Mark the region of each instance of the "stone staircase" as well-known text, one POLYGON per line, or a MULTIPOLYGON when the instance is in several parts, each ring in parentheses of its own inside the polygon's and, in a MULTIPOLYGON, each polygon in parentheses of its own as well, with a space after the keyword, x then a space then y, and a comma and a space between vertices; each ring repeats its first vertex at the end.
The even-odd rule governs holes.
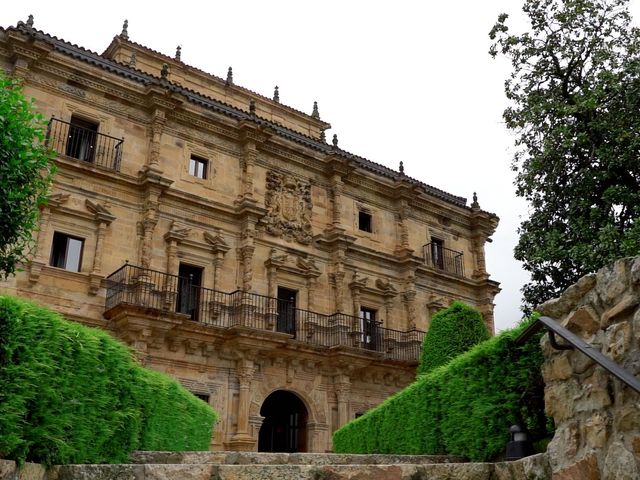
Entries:
POLYGON ((47 480, 265 480, 269 479, 288 480, 456 480, 509 480, 513 479, 544 480, 551 478, 549 466, 545 455, 538 455, 515 462, 491 463, 466 463, 452 457, 436 456, 360 455, 300 453, 290 454, 276 453, 221 452, 138 452, 132 456, 132 463, 116 465, 76 465, 54 466, 47 473, 47 480))

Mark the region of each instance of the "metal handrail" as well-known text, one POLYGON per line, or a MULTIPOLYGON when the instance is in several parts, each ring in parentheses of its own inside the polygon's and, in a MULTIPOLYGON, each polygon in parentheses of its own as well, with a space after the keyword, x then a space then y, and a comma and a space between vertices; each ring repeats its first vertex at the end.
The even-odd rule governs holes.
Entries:
POLYGON ((631 388, 640 394, 640 381, 633 375, 611 359, 607 357, 573 333, 549 317, 541 316, 535 321, 514 341, 517 346, 522 345, 537 332, 546 327, 549 332, 551 345, 555 348, 560 350, 571 349, 576 349, 591 359, 631 388), (555 335, 557 334, 569 343, 567 345, 558 344, 555 335))
POLYGON ((423 245, 423 252, 425 264, 431 267, 460 277, 464 277, 464 269, 463 252, 456 251, 442 246, 442 244, 438 244, 431 242, 423 245))
POLYGON ((121 166, 124 138, 118 138, 76 124, 52 117, 47 126, 46 139, 46 145, 60 155, 78 160, 112 170, 119 171, 121 166))
POLYGON ((326 314, 298 308, 278 298, 240 290, 224 292, 191 284, 191 279, 151 269, 139 267, 128 263, 115 271, 106 278, 107 289, 105 301, 105 312, 119 305, 133 305, 165 312, 170 311, 188 315, 195 322, 222 328, 245 327, 260 330, 272 330, 291 335, 293 339, 309 344, 330 348, 342 346, 353 347, 381 353, 387 358, 404 361, 415 361, 419 359, 421 347, 425 332, 415 329, 404 331, 382 327, 381 322, 364 320, 359 317, 341 313, 326 314))

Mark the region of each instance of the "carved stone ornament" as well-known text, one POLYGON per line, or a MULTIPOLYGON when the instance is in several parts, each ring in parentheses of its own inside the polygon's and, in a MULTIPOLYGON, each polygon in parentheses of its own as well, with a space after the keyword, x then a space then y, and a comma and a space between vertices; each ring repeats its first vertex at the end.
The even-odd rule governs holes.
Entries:
POLYGON ((311 244, 312 237, 311 214, 312 210, 311 191, 311 184, 288 175, 267 171, 265 205, 268 211, 261 221, 269 234, 290 240, 294 239, 303 244, 311 244))

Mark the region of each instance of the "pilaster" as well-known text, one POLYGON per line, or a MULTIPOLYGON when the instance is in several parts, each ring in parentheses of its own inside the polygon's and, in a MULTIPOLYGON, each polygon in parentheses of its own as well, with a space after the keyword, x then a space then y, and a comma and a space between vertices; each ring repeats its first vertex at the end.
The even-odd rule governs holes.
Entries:
POLYGON ((102 273, 102 261, 104 250, 104 241, 107 228, 116 218, 108 209, 106 205, 94 203, 87 199, 85 202, 87 209, 94 214, 96 226, 96 242, 92 270, 90 274, 90 278, 89 295, 96 295, 100 287, 101 282, 104 277, 102 273))
POLYGON ((236 431, 231 440, 230 445, 234 450, 243 451, 251 451, 255 449, 256 440, 250 433, 250 423, 249 414, 251 385, 255 370, 254 362, 250 359, 244 357, 236 361, 236 373, 239 385, 238 408, 236 413, 237 425, 236 431))

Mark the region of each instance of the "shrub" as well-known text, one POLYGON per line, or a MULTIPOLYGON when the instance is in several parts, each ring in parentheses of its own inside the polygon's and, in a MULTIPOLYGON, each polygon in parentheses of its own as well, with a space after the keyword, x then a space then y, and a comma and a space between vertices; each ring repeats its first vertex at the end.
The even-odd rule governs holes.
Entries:
POLYGON ((481 315, 477 310, 461 302, 454 302, 451 306, 437 313, 433 318, 423 342, 421 361, 417 371, 419 375, 430 371, 437 367, 445 364, 458 355, 468 350, 473 346, 489 338, 489 333, 481 315))
POLYGON ((208 449, 216 414, 210 407, 165 375, 143 369, 136 363, 130 350, 105 332, 62 319, 58 314, 25 301, 0 295, 0 458, 38 462, 48 464, 125 462, 130 452, 137 449, 179 450, 184 449, 208 449))
POLYGON ((334 450, 341 453, 448 454, 462 456, 474 461, 487 461, 495 458, 505 451, 509 426, 518 423, 527 427, 534 440, 549 436, 544 408, 544 387, 540 373, 543 357, 538 343, 539 335, 520 348, 513 342, 527 325, 523 325, 479 344, 450 362, 419 377, 412 385, 391 397, 374 409, 336 431, 333 436, 334 450))

